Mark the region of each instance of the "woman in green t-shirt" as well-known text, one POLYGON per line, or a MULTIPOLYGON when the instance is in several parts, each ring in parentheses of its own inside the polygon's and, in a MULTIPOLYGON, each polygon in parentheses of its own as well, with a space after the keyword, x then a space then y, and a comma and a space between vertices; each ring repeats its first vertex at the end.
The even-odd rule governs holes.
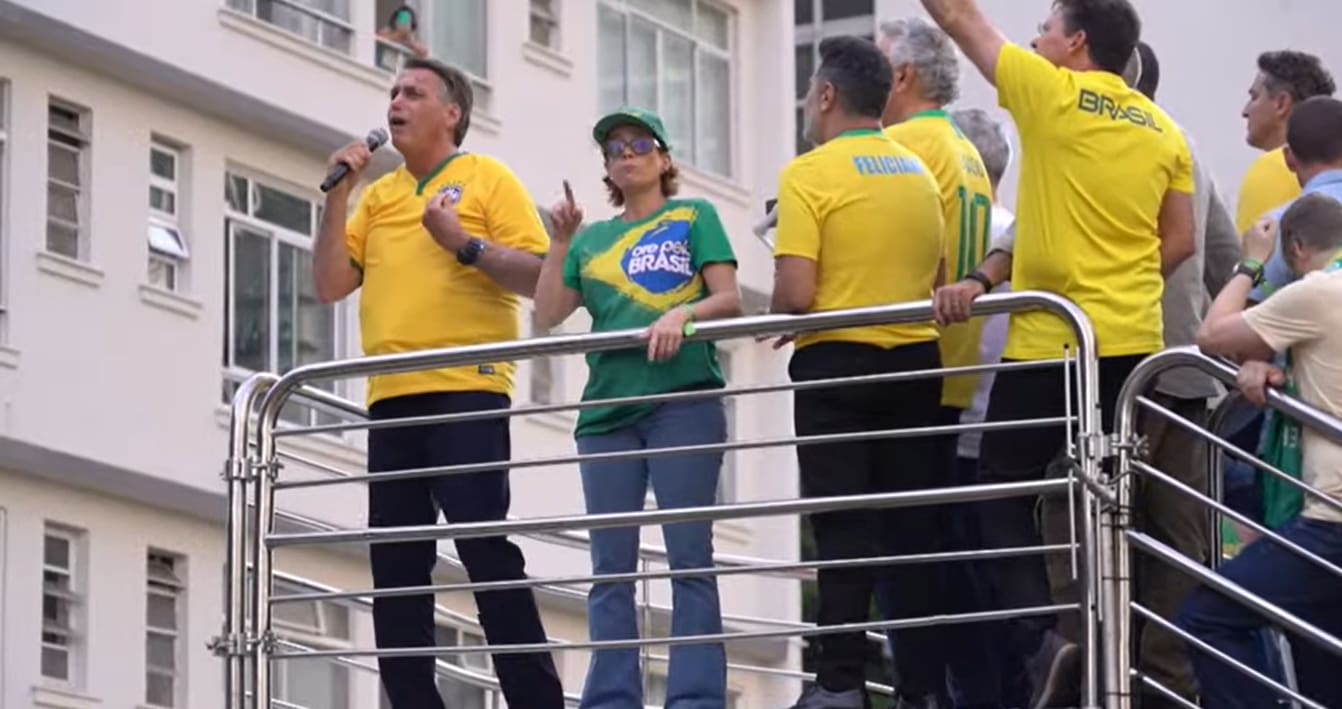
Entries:
MULTIPOLYGON (((611 219, 589 225, 573 237, 583 215, 570 197, 551 210, 554 232, 535 295, 535 311, 541 327, 554 327, 582 305, 591 313, 594 331, 645 329, 648 345, 641 349, 590 353, 587 358, 590 374, 583 401, 723 388, 724 380, 711 342, 682 343, 694 321, 738 316, 741 311, 734 255, 717 213, 707 201, 675 198, 676 174, 661 119, 649 112, 628 108, 600 120, 593 136, 602 148, 610 201, 623 212, 611 219)), ((721 451, 649 458, 583 462, 580 467, 587 512, 595 514, 641 510, 650 483, 661 509, 714 505, 722 460, 721 451)), ((694 398, 663 403, 606 406, 582 409, 574 435, 582 455, 722 443, 727 437, 721 398, 694 398)), ((723 646, 716 644, 672 646, 667 681, 666 707, 724 707, 727 669, 723 646)), ((595 651, 582 697, 582 708, 644 707, 637 649, 595 651)), ((721 633, 720 603, 714 576, 673 578, 672 635, 699 635, 721 633)), ((633 582, 595 583, 589 594, 589 635, 593 641, 633 639, 638 636, 633 582)), ((663 534, 672 570, 713 567, 712 522, 702 521, 664 525, 663 534)), ((621 574, 637 570, 639 529, 632 528, 591 530, 591 553, 595 575, 621 574)))

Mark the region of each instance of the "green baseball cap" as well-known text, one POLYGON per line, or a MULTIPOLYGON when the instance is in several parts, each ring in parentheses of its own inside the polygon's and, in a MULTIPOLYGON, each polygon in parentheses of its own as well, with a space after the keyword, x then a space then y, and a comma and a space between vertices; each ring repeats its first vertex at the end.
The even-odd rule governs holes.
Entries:
POLYGON ((630 125, 642 128, 652 134, 665 150, 670 151, 671 147, 661 118, 653 112, 633 107, 624 107, 601 118, 596 124, 593 130, 593 137, 598 144, 603 143, 612 130, 620 126, 630 125))

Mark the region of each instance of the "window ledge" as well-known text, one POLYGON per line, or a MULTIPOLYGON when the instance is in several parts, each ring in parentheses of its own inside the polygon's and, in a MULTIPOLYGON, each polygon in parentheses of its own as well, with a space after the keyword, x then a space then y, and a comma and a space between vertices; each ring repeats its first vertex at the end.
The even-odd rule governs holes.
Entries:
POLYGON ((494 136, 499 136, 502 132, 503 124, 501 120, 494 116, 476 109, 472 111, 470 131, 478 131, 494 136))
POLYGON ((93 709, 101 705, 100 699, 80 693, 70 689, 59 689, 51 687, 34 686, 32 691, 34 706, 43 709, 93 709))
MULTIPOLYGON (((740 545, 747 548, 754 537, 748 527, 739 521, 732 521, 718 520, 713 525, 714 537, 723 541, 740 545)), ((725 505, 739 504, 735 501, 721 503, 725 505)))
POLYGON ((141 284, 138 289, 140 300, 147 305, 193 320, 198 318, 204 307, 202 303, 178 293, 166 290, 146 284, 141 284))
POLYGON ((103 270, 95 265, 43 250, 36 252, 37 268, 42 272, 93 288, 100 288, 105 280, 105 274, 103 270))
POLYGON ((270 23, 244 12, 223 6, 217 11, 221 25, 360 81, 383 92, 392 84, 388 74, 373 66, 363 64, 352 57, 310 42, 270 23))
POLYGON ((679 163, 677 165, 683 183, 727 200, 745 208, 751 208, 751 192, 731 179, 710 174, 687 164, 679 163))
POLYGON ((531 41, 523 42, 522 49, 523 57, 527 62, 553 73, 562 78, 568 78, 572 75, 574 67, 572 60, 557 51, 531 41))
POLYGON ((18 369, 21 352, 14 348, 0 345, 0 369, 18 369))

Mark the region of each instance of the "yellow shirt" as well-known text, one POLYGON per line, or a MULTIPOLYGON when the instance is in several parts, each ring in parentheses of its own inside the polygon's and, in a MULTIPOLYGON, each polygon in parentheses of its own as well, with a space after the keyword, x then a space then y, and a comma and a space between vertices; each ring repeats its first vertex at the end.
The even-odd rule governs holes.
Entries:
POLYGON ((1302 189, 1297 177, 1286 165, 1283 147, 1259 155, 1246 172, 1239 190, 1237 207, 1236 226, 1241 235, 1268 213, 1300 196, 1302 189))
MULTIPOLYGON (((912 152, 875 130, 850 131, 794 159, 783 171, 780 181, 775 256, 797 256, 817 262, 817 287, 812 312, 925 300, 930 298, 942 252, 942 216, 936 185, 921 162, 912 152)), ((886 348, 937 339, 939 333, 932 323, 856 328, 799 335, 796 347, 831 341, 866 343, 886 348)))
MULTIPOLYGON (((1079 72, 1058 68, 1034 53, 1007 42, 999 56, 995 76, 1001 106, 1011 112, 1021 137, 1022 152, 1012 282, 1013 290, 1044 290, 1069 298, 1084 310, 1096 332, 1100 357, 1150 354, 1163 348, 1161 300, 1163 292, 1158 216, 1167 191, 1193 193, 1192 159, 1180 128, 1157 106, 1114 74, 1099 71, 1079 72)), ((1004 357, 1021 361, 1062 357, 1064 345, 1076 346, 1070 326, 1050 312, 1012 314, 1004 357)))
MULTIPOLYGON (((403 166, 376 181, 365 190, 347 226, 347 243, 352 261, 363 271, 360 317, 363 350, 371 356, 512 340, 519 338, 519 296, 504 289, 475 267, 464 266, 434 241, 421 224, 425 203, 444 190, 453 194, 459 219, 466 232, 487 242, 539 255, 548 249, 548 239, 532 200, 515 175, 495 158, 458 152, 420 183, 403 166)), ((391 397, 433 392, 474 391, 512 394, 514 363, 498 362, 476 366, 375 376, 369 381, 368 404, 391 397)))
MULTIPOLYGON (((991 232, 992 190, 983 162, 975 146, 967 139, 944 111, 936 110, 915 114, 903 122, 886 128, 886 135, 915 153, 931 172, 938 186, 944 225, 944 241, 948 282, 960 281, 979 264, 988 250, 991 232)), ((979 345, 984 319, 974 318, 967 322, 956 324, 944 329, 939 342, 942 364, 946 367, 972 366, 979 363, 979 345)), ((941 402, 943 406, 966 409, 971 406, 978 377, 969 375, 949 377, 944 380, 941 402)))

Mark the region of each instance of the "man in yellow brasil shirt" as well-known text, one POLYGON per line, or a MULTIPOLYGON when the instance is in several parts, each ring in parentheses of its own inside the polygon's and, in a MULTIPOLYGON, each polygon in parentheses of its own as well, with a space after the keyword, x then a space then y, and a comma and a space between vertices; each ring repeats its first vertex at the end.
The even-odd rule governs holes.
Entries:
MULTIPOLYGON (((893 87, 883 115, 886 135, 916 154, 937 183, 944 224, 942 273, 938 284, 962 280, 985 256, 989 248, 993 207, 993 186, 978 150, 954 123, 944 108, 955 101, 959 92, 959 58, 953 42, 943 31, 919 17, 882 22, 876 43, 892 65, 893 87)), ((932 664, 940 675, 950 672, 958 689, 959 701, 970 706, 992 704, 1000 693, 994 650, 982 625, 956 624, 940 633, 942 657, 932 664)), ((943 368, 979 365, 979 347, 984 321, 983 317, 943 327, 939 344, 943 368)), ((974 579, 970 565, 956 563, 932 571, 946 573, 945 613, 966 613, 986 610, 985 601, 972 592, 980 586, 974 579)), ((979 377, 974 375, 947 376, 942 383, 938 425, 959 425, 962 413, 971 406, 979 377)), ((965 538, 947 538, 945 548, 981 548, 983 542, 969 531, 976 527, 967 506, 943 506, 943 529, 964 533, 965 538)), ((957 452, 957 434, 938 437, 937 463, 943 466, 942 479, 944 485, 971 485, 974 481, 961 475, 957 452)), ((887 616, 900 604, 886 585, 878 590, 878 600, 887 616)), ((903 651, 892 648, 897 659, 903 651)))
MULTIPOLYGON (((533 202, 516 177, 499 161, 459 149, 469 126, 473 97, 470 80, 460 71, 432 60, 412 59, 394 82, 388 113, 390 138, 406 162, 365 189, 351 218, 346 222, 352 187, 371 156, 362 141, 335 153, 330 164, 348 164, 351 174, 329 191, 313 258, 316 293, 325 302, 336 302, 361 287, 360 316, 363 347, 371 356, 518 339, 518 294, 532 296, 549 242, 533 202)), ((374 376, 368 390, 369 417, 374 421, 481 411, 500 411, 501 417, 370 430, 368 439, 369 527, 432 525, 440 512, 452 523, 503 520, 509 509, 509 420, 501 413, 511 405, 513 363, 500 362, 448 369, 374 376), (499 462, 500 470, 376 482, 383 472, 499 462)), ((532 590, 522 588, 476 593, 479 618, 490 644, 546 643, 546 636, 532 590)), ((509 707, 562 709, 565 699, 550 653, 496 655, 495 669, 509 707)), ((428 594, 375 598, 373 614, 377 647, 422 647, 434 645, 434 597, 428 594)), ((437 546, 432 540, 370 545, 372 575, 376 589, 431 585, 437 546)), ((380 677, 393 706, 442 709, 433 656, 379 658, 380 677)), ((473 582, 525 580, 523 552, 503 536, 455 540, 458 554, 473 582)))
MULTIPOLYGON (((1008 42, 971 0, 922 0, 923 6, 997 90, 1000 105, 1011 113, 1023 144, 1012 277, 1013 290, 1044 290, 1059 294, 1080 305, 1095 329, 1100 360, 1100 405, 1105 422, 1111 420, 1119 389, 1137 362, 1163 347, 1162 314, 1163 277, 1195 253, 1192 161, 1181 130, 1158 106, 1123 81, 1122 74, 1139 40, 1141 23, 1129 0, 1056 0, 1030 51, 1008 42)), ((1075 706, 1080 697, 1079 648, 1054 630, 1056 618, 1039 616, 1007 621, 1007 645, 1023 662, 1032 693, 1031 706, 1075 706)), ((985 484, 1039 479, 1066 454, 1066 430, 1062 426, 984 433, 979 474, 985 484)), ((986 414, 989 422, 1063 416, 1068 405, 1056 368, 999 372, 986 414)), ((987 584, 997 606, 1011 609, 1052 603, 1043 559, 1037 556, 998 560, 984 564, 987 584)), ((1059 359, 1076 341, 1068 325, 1049 313, 1029 312, 1012 314, 1003 360, 1059 359)), ((1040 543, 1033 499, 1022 498, 980 503, 982 534, 1000 546, 1034 546, 1040 543)), ((980 274, 969 275, 989 290, 994 284, 980 274)))
POLYGON ((1249 90, 1249 98, 1241 113, 1246 123, 1246 139, 1249 145, 1263 151, 1246 172, 1239 190, 1236 214, 1237 233, 1243 234, 1268 212, 1293 200, 1301 194, 1301 186, 1296 176, 1287 165, 1283 154, 1288 120, 1295 105, 1317 95, 1332 96, 1335 90, 1334 80, 1316 56, 1298 51, 1287 50, 1262 53, 1257 59, 1258 73, 1249 90))

